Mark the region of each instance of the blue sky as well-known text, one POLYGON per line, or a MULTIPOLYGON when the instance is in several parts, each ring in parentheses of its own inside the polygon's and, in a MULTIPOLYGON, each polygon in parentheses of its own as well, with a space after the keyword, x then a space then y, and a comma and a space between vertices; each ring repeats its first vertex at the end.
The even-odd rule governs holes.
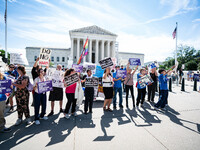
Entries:
MULTIPOLYGON (((172 33, 175 27, 175 23, 178 22, 178 44, 194 46, 196 49, 200 49, 200 0, 8 0, 8 47, 9 51, 24 51, 25 47, 34 46, 38 46, 68 48, 70 47, 69 30, 88 26, 95 25, 110 31, 118 35, 117 40, 119 43, 119 51, 127 52, 144 53, 145 55, 145 62, 157 60, 158 61, 163 61, 166 57, 171 56, 175 47, 175 40, 172 39, 172 33)), ((0 47, 4 49, 4 16, 5 2, 4 0, 0 0, 0 47)))

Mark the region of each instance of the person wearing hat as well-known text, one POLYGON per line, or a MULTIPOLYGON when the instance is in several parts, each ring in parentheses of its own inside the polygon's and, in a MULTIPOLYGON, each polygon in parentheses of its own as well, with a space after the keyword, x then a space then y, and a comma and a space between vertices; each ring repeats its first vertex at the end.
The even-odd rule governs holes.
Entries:
POLYGON ((158 78, 159 78, 160 93, 158 102, 154 105, 155 109, 157 110, 159 108, 163 109, 165 106, 167 102, 168 96, 168 85, 167 81, 168 81, 167 77, 167 73, 169 72, 174 68, 176 67, 174 65, 172 68, 167 71, 164 69, 160 69, 159 72, 160 74, 158 78))

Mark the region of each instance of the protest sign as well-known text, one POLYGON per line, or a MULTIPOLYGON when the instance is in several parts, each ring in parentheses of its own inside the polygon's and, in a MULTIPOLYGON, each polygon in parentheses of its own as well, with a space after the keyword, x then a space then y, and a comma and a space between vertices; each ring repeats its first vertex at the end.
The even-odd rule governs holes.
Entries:
POLYGON ((11 88, 11 80, 0 80, 0 94, 11 93, 12 89, 11 88))
POLYGON ((38 88, 38 92, 39 94, 42 93, 50 91, 54 90, 53 89, 52 84, 52 80, 47 80, 49 81, 39 82, 37 84, 38 88))
POLYGON ((199 81, 200 77, 200 74, 194 74, 193 78, 194 76, 194 81, 196 78, 196 81, 199 81))
POLYGON ((101 66, 96 66, 96 69, 95 74, 93 74, 94 77, 98 77, 98 78, 103 76, 104 72, 104 69, 101 68, 101 66))
POLYGON ((52 85, 53 87, 64 88, 64 82, 63 84, 64 76, 64 72, 59 70, 57 70, 53 72, 52 77, 52 85))
POLYGON ((113 63, 111 58, 110 57, 99 61, 99 65, 100 64, 102 69, 104 69, 108 67, 113 66, 113 63))
POLYGON ((151 69, 158 67, 154 64, 156 63, 153 63, 150 65, 151 69))
POLYGON ((127 71, 125 70, 117 70, 116 75, 117 78, 122 78, 122 79, 126 78, 127 71))
POLYGON ((75 74, 72 74, 68 76, 65 77, 64 80, 67 85, 68 86, 69 86, 79 81, 79 77, 77 73, 73 73, 75 74))
POLYGON ((49 64, 49 62, 51 54, 51 50, 50 49, 42 48, 41 47, 39 58, 39 65, 46 66, 50 65, 49 64))
POLYGON ((18 64, 25 65, 29 65, 29 64, 25 55, 17 53, 10 53, 10 64, 18 64))
POLYGON ((81 65, 73 64, 72 67, 76 72, 83 72, 83 66, 81 65))
POLYGON ((148 75, 146 75, 138 79, 138 85, 139 83, 141 88, 145 87, 145 86, 153 83, 153 82, 152 78, 148 75))
POLYGON ((139 58, 129 58, 129 61, 130 65, 134 65, 132 66, 136 65, 141 66, 141 63, 139 58))
POLYGON ((86 78, 85 85, 85 87, 91 87, 98 86, 99 82, 98 78, 93 77, 91 78, 86 78))

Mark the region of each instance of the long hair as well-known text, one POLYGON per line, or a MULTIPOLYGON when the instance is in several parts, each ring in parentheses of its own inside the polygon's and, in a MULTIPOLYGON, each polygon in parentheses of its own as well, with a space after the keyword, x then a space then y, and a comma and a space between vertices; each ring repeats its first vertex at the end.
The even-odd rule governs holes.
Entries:
POLYGON ((1 73, 0 74, 0 80, 3 80, 4 75, 1 73))
POLYGON ((25 75, 26 74, 25 67, 21 65, 17 67, 19 68, 16 69, 18 69, 25 75))
MULTIPOLYGON (((112 74, 111 73, 107 74, 110 75, 112 78, 112 74)), ((104 69, 104 73, 106 73, 106 69, 104 69)))
POLYGON ((74 69, 70 68, 72 69, 68 69, 65 73, 64 76, 66 76, 70 75, 73 70, 74 72, 74 69))

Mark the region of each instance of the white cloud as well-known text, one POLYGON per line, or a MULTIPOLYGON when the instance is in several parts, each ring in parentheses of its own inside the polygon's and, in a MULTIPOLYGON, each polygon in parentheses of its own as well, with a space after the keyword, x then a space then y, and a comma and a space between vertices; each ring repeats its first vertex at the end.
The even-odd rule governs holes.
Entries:
POLYGON ((200 22, 200 18, 196 19, 191 22, 200 22))

